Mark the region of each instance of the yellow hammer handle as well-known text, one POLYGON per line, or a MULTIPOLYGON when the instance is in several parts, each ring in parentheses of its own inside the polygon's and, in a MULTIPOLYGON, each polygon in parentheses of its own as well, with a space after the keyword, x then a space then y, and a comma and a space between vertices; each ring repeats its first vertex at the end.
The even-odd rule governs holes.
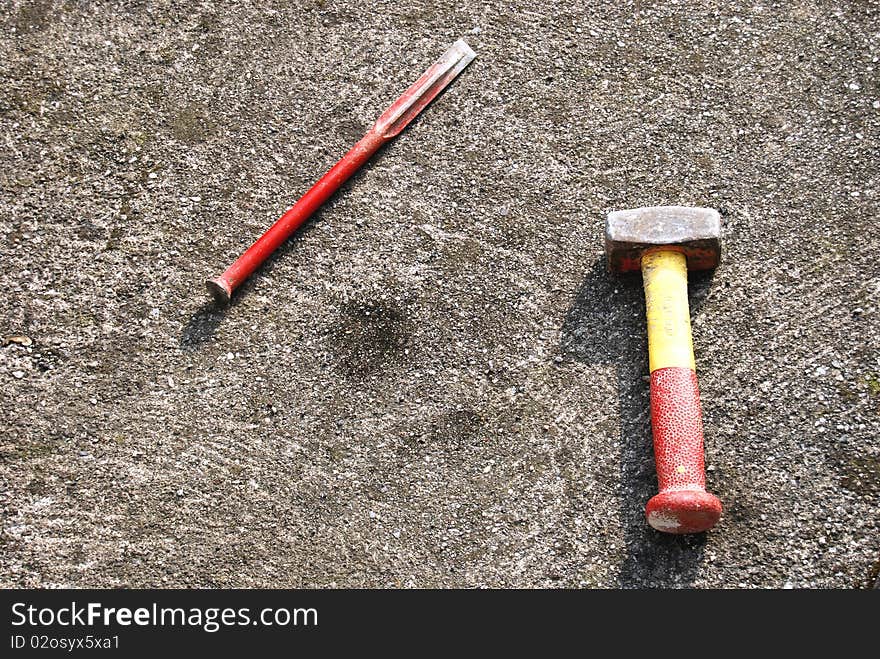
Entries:
POLYGON ((695 369, 688 301, 687 268, 685 255, 677 251, 657 249, 642 256, 642 269, 646 306, 650 372, 671 366, 695 369))

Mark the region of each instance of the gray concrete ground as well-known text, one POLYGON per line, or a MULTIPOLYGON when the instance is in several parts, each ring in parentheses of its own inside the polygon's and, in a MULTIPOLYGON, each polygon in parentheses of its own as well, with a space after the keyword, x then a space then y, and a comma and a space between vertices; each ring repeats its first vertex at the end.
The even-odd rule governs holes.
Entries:
POLYGON ((878 177, 880 6, 877 2, 379 2, 2 1, 0 34, 0 357, 0 586, 137 587, 870 587, 880 568, 880 417, 878 177), (602 264, 602 227, 608 210, 664 203, 714 206, 723 213, 725 256, 715 275, 692 278, 691 301, 705 416, 709 486, 726 505, 721 524, 702 537, 665 537, 646 527, 641 510, 656 488, 649 426, 644 311, 639 277, 612 278, 602 264), (222 270, 356 140, 388 103, 460 36, 479 54, 458 81, 254 276, 227 310, 211 308, 201 282, 222 270))

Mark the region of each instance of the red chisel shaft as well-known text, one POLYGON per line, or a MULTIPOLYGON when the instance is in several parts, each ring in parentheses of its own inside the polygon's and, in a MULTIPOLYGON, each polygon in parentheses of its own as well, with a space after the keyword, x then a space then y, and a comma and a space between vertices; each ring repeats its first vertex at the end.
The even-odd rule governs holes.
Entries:
POLYGON ((474 58, 475 54, 463 40, 459 40, 386 110, 361 140, 347 153, 220 276, 206 281, 207 288, 218 302, 227 303, 234 290, 245 280, 299 227, 384 144, 398 135, 474 58))

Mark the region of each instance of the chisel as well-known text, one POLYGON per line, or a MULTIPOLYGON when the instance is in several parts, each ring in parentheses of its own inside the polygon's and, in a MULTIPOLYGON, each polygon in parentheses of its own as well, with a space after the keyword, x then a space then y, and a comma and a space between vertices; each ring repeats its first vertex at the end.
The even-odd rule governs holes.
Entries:
POLYGON ((219 304, 227 304, 233 292, 249 276, 347 180, 382 146, 394 138, 436 97, 440 94, 476 56, 469 46, 462 40, 458 40, 408 89, 387 109, 359 142, 352 148, 220 276, 206 281, 207 288, 219 304))

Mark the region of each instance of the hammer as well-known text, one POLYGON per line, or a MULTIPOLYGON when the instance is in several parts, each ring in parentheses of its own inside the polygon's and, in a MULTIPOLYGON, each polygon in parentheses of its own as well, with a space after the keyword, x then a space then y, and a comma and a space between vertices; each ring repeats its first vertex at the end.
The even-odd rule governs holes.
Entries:
POLYGON ((605 243, 609 269, 614 272, 641 270, 645 292, 650 372, 650 408, 659 491, 646 505, 647 522, 656 530, 674 534, 697 533, 710 529, 719 520, 722 507, 718 498, 705 490, 703 429, 690 323, 687 287, 687 271, 716 268, 720 260, 720 215, 715 209, 677 206, 656 206, 610 212, 607 217, 605 243))

